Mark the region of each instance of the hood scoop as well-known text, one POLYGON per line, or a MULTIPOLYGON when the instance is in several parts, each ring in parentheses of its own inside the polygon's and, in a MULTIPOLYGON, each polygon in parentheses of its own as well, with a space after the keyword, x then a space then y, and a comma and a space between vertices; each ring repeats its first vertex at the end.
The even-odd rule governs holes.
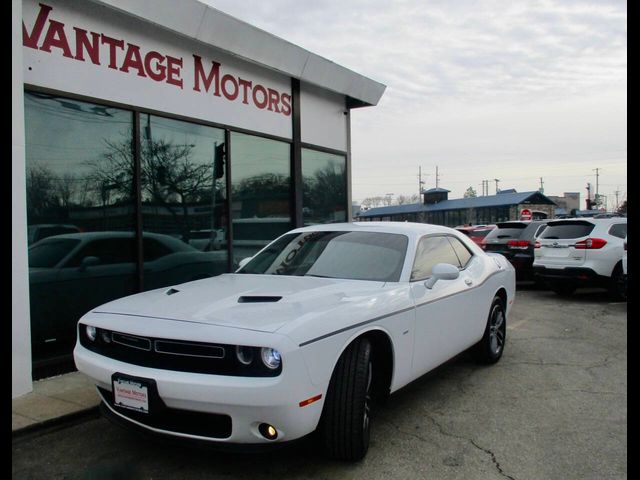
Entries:
POLYGON ((238 303, 273 303, 277 302, 282 299, 282 296, 240 296, 238 299, 238 303))
POLYGON ((170 288, 164 293, 169 296, 175 294, 175 293, 179 293, 180 291, 174 288, 170 288))

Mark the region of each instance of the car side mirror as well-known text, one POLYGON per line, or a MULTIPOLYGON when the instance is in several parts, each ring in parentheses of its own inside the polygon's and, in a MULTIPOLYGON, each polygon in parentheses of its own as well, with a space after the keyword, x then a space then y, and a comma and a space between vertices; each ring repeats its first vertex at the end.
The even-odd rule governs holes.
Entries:
POLYGON ((435 284, 438 280, 453 280, 459 278, 459 270, 456 266, 449 264, 443 263, 439 263, 434 266, 432 270, 432 275, 424 282, 424 286, 428 289, 432 289, 435 284))
POLYGON ((240 269, 244 267, 253 257, 247 257, 241 260, 240 261, 238 265, 238 269, 240 269))
POLYGON ((98 257, 94 256, 87 256, 82 259, 79 269, 81 271, 85 271, 88 267, 95 266, 99 264, 100 264, 100 260, 98 257))

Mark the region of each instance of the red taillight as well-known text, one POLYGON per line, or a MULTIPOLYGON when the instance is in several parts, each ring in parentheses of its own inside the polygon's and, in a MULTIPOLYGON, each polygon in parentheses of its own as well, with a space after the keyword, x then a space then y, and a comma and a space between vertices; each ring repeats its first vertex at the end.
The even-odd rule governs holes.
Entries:
POLYGON ((507 243, 507 247, 513 249, 527 249, 530 245, 529 241, 523 240, 509 240, 507 243))
POLYGON ((588 238, 584 240, 576 243, 574 246, 575 249, 599 249, 603 247, 607 244, 606 240, 598 238, 588 238))
POLYGON ((537 248, 541 248, 541 244, 540 241, 536 241, 534 245, 534 248, 539 249, 537 248))

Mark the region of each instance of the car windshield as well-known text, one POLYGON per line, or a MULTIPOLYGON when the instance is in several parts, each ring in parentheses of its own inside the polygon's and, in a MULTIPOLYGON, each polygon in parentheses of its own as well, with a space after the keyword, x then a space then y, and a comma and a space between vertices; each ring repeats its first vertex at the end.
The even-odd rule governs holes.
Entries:
POLYGON ((57 239, 38 242, 29 248, 29 267, 34 268, 51 268, 58 264, 80 241, 76 239, 57 239))
POLYGON ((399 280, 407 249, 408 239, 405 235, 373 232, 335 231, 318 231, 286 234, 272 243, 264 250, 252 258, 238 273, 308 276, 375 281, 390 281, 394 282, 399 280))

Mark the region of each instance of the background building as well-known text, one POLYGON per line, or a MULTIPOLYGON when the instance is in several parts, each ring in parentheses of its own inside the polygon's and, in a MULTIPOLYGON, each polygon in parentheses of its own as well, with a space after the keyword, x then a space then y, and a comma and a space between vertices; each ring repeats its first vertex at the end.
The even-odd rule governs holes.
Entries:
POLYGON ((234 270, 240 259, 254 254, 269 241, 294 226, 351 220, 350 155, 350 109, 378 104, 385 86, 194 0, 140 0, 132 1, 110 0, 13 0, 12 25, 12 168, 12 328, 12 396, 30 391, 32 378, 49 374, 70 359, 78 317, 93 307, 122 296, 234 270))
POLYGON ((526 209, 530 211, 533 219, 554 218, 555 203, 538 191, 518 193, 510 190, 493 195, 448 200, 449 190, 441 188, 434 188, 424 192, 422 203, 373 208, 361 213, 358 219, 364 221, 407 221, 428 223, 448 226, 490 224, 497 222, 520 219, 522 211, 526 209))

